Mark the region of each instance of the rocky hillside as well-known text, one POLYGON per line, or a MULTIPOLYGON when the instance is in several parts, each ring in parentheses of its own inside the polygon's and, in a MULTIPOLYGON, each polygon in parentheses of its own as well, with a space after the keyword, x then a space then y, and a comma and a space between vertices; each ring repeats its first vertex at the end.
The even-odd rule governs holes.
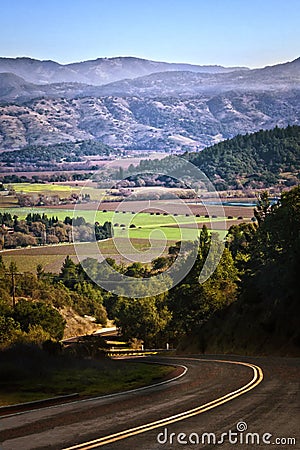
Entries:
POLYGON ((300 116, 300 89, 284 92, 260 92, 242 93, 234 91, 211 96, 203 95, 192 97, 159 97, 153 98, 125 97, 91 97, 68 99, 35 99, 20 105, 12 104, 0 106, 0 149, 17 149, 29 144, 49 144, 79 140, 97 139, 110 146, 120 148, 197 150, 239 134, 273 128, 277 125, 283 127, 289 124, 299 124, 300 116))

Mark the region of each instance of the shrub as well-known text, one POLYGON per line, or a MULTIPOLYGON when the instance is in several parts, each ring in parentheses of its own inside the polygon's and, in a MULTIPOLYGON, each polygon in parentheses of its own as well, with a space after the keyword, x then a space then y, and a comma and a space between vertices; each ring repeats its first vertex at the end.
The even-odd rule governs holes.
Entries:
POLYGON ((61 315, 57 310, 52 307, 40 302, 30 302, 26 300, 20 300, 16 305, 13 314, 13 319, 19 323, 22 331, 29 332, 32 326, 38 325, 45 331, 49 333, 49 336, 57 340, 62 339, 64 332, 65 325, 65 321, 61 315))

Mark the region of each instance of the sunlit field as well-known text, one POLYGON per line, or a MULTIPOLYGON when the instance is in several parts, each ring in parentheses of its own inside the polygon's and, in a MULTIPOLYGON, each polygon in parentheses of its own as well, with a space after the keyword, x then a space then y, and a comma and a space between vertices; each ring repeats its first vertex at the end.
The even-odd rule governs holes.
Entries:
MULTIPOLYGON (((107 221, 112 222, 113 226, 114 238, 98 242, 101 258, 112 257, 118 262, 130 263, 135 260, 134 249, 131 255, 130 247, 142 252, 152 247, 155 254, 159 256, 168 253, 168 247, 178 241, 192 241, 196 240, 203 225, 207 225, 210 229, 218 231, 222 239, 225 235, 224 228, 229 226, 235 219, 227 219, 226 223, 222 218, 208 218, 204 216, 198 217, 191 215, 142 212, 138 213, 121 211, 104 211, 64 209, 33 207, 26 207, 22 208, 1 208, 0 211, 6 211, 13 216, 17 215, 19 219, 24 219, 30 213, 36 212, 40 214, 45 213, 48 217, 57 216, 59 220, 63 220, 67 217, 83 217, 87 222, 92 224, 97 221, 102 225, 107 221), (116 248, 114 240, 118 243, 116 248), (122 253, 122 246, 125 251, 122 253)), ((46 271, 58 273, 64 260, 68 254, 75 262, 79 262, 73 244, 63 243, 62 244, 23 248, 1 251, 5 264, 15 261, 20 268, 26 268, 26 271, 35 272, 38 264, 42 265, 46 271)), ((95 245, 88 243, 78 243, 85 246, 87 257, 94 257, 99 259, 99 253, 95 254, 95 245)))

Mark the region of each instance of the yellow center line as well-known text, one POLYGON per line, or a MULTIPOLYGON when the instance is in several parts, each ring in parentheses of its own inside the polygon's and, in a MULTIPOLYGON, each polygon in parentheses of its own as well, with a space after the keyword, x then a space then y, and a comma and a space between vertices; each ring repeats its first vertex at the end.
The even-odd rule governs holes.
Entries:
POLYGON ((192 358, 183 358, 185 359, 195 361, 199 361, 223 363, 241 365, 251 368, 253 371, 253 377, 250 382, 240 388, 214 400, 205 404, 184 412, 158 420, 153 422, 129 429, 110 435, 106 436, 87 442, 63 449, 64 450, 87 450, 92 449, 130 437, 139 434, 189 418, 198 415, 232 400, 237 397, 242 395, 255 388, 263 379, 263 370, 258 366, 248 363, 236 361, 212 360, 208 360, 192 358))

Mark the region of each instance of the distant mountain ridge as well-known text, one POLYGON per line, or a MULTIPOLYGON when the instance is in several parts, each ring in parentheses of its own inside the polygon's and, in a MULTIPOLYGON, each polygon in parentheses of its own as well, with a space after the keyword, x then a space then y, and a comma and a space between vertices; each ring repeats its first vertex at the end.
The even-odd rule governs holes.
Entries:
POLYGON ((227 92, 232 90, 247 91, 257 91, 282 90, 300 88, 300 59, 278 66, 274 66, 262 69, 248 70, 237 70, 232 72, 214 73, 198 73, 187 71, 178 71, 153 73, 149 75, 132 79, 123 80, 111 83, 95 88, 94 92, 98 95, 119 95, 123 96, 136 95, 147 97, 166 95, 182 96, 185 95, 195 95, 205 93, 215 93, 227 92))
POLYGON ((22 58, 14 60, 0 58, 0 100, 7 102, 18 101, 22 102, 26 100, 41 97, 58 97, 73 98, 78 96, 83 97, 94 97, 117 96, 125 97, 134 96, 144 97, 170 96, 177 97, 201 95, 214 95, 231 91, 253 92, 270 91, 282 91, 300 88, 300 58, 290 62, 258 69, 224 68, 220 66, 195 66, 184 64, 161 63, 133 58, 121 58, 103 59, 72 64, 64 66, 52 62, 27 59, 22 58), (38 84, 32 80, 42 77, 43 81, 38 84), (9 70, 3 73, 3 65, 9 70))
POLYGON ((46 84, 35 84, 27 81, 23 78, 12 73, 0 73, 0 101, 11 102, 17 101, 22 102, 32 99, 42 97, 49 97, 53 98, 62 97, 71 97, 81 95, 85 95, 89 86, 84 84, 71 82, 46 84))
POLYGON ((51 61, 39 61, 28 58, 10 59, 0 57, 0 71, 5 67, 10 72, 0 73, 0 150, 21 148, 27 145, 48 145, 79 140, 95 139, 113 147, 123 149, 195 151, 235 136, 259 130, 300 124, 300 58, 286 63, 253 70, 226 69, 219 66, 208 67, 191 66, 195 71, 185 70, 187 66, 129 58, 110 58, 71 64, 63 66, 51 61), (96 85, 70 81, 50 83, 50 80, 66 74, 66 69, 70 80, 74 80, 74 76, 79 73, 84 74, 85 79, 103 81, 105 76, 106 84, 96 85), (28 78, 22 78, 22 73, 11 73, 18 62, 28 78), (45 79, 43 84, 37 84, 27 80, 32 76, 45 79), (124 78, 112 82, 116 76, 124 78))
POLYGON ((245 67, 230 67, 228 68, 216 65, 208 66, 195 65, 182 63, 173 63, 161 62, 132 57, 98 58, 99 59, 67 64, 60 64, 54 61, 43 61, 31 58, 21 57, 16 58, 0 58, 0 73, 8 72, 13 73, 23 78, 28 82, 39 84, 70 82, 82 83, 92 85, 101 85, 128 78, 131 79, 151 74, 152 73, 168 71, 186 71, 208 73, 224 73, 242 69, 247 70, 245 67))

